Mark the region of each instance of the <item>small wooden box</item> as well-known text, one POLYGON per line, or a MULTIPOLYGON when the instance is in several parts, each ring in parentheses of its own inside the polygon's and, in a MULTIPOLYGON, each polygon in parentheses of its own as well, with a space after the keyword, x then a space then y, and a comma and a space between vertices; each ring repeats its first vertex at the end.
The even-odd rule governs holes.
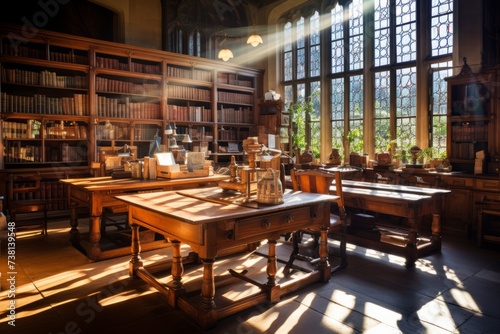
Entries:
POLYGON ((163 166, 157 165, 157 177, 165 178, 170 179, 180 179, 185 178, 202 177, 209 176, 209 168, 199 169, 201 170, 195 170, 191 172, 186 169, 182 168, 179 170, 173 170, 171 167, 173 166, 163 166))

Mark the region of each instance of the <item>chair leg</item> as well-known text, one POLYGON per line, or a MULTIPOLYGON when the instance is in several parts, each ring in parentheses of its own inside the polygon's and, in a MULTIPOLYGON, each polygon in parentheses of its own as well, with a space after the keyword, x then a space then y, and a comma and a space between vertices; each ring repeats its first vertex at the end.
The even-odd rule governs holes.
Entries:
POLYGON ((346 245, 346 240, 347 226, 343 225, 340 232, 340 246, 339 250, 340 254, 340 264, 332 268, 331 273, 332 271, 332 273, 345 268, 348 266, 347 256, 346 245))
POLYGON ((46 236, 48 235, 48 222, 47 211, 45 208, 44 213, 44 220, 42 234, 46 236))
POLYGON ((299 241, 302 237, 301 233, 300 231, 296 231, 291 234, 293 249, 289 259, 284 268, 284 274, 288 274, 290 270, 293 265, 294 260, 298 257, 299 251, 299 241))

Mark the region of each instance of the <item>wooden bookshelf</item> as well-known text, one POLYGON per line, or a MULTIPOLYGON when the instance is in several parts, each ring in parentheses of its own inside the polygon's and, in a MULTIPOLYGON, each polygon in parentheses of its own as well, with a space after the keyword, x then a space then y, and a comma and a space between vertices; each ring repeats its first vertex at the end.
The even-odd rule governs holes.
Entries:
MULTIPOLYGON (((256 135, 255 126, 258 122, 257 105, 261 92, 263 71, 213 60, 139 47, 40 30, 32 36, 24 36, 22 26, 0 25, 1 126, 4 152, 1 161, 2 170, 20 172, 41 168, 70 170, 76 166, 89 169, 93 162, 99 160, 99 147, 120 147, 126 144, 137 148, 137 159, 149 155, 151 142, 159 135, 163 145, 168 141, 163 129, 174 122, 178 130, 178 144, 182 145, 182 135, 189 134, 194 141, 185 148, 209 150, 214 161, 220 165, 230 161, 230 156, 219 155, 219 130, 230 127, 235 133, 234 140, 240 149, 244 136, 256 135)), ((244 153, 239 150, 236 155, 241 159, 244 153)), ((229 146, 224 138, 221 146, 229 146)))

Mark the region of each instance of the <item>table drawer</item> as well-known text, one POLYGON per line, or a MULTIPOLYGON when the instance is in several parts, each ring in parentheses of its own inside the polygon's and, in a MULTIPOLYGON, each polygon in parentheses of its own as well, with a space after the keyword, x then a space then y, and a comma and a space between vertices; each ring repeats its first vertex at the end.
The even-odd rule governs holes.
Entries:
POLYGON ((451 187, 464 187, 471 188, 475 185, 472 178, 460 177, 443 177, 442 181, 444 186, 451 187))
MULTIPOLYGON (((240 240, 270 232, 280 232, 278 231, 289 232, 293 231, 301 227, 305 227, 315 223, 311 216, 311 211, 309 207, 296 209, 286 211, 278 213, 255 217, 247 219, 243 219, 236 222, 235 231, 235 241, 240 240)), ((321 215, 322 209, 318 209, 318 217, 321 215)))
POLYGON ((494 190, 499 191, 500 189, 500 181, 498 180, 490 179, 492 180, 486 179, 477 179, 476 182, 476 189, 487 190, 494 190))

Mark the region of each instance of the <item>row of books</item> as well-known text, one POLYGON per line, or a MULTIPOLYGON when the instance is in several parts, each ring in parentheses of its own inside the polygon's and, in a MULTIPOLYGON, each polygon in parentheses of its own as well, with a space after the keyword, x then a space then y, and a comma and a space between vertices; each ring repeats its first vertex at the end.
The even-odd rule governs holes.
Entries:
POLYGON ((162 134, 157 126, 153 126, 146 124, 136 124, 134 130, 134 140, 153 140, 155 136, 156 135, 161 136, 162 134))
POLYGON ((87 154, 88 154, 86 146, 79 145, 77 146, 71 146, 67 143, 63 143, 62 145, 61 143, 60 154, 60 161, 62 162, 85 161, 87 160, 87 154))
POLYGON ((72 122, 65 125, 63 121, 59 122, 49 122, 45 125, 45 129, 43 129, 40 122, 36 120, 28 120, 24 123, 7 121, 4 121, 2 125, 3 137, 5 139, 40 139, 42 135, 47 139, 87 139, 87 126, 72 122))
POLYGON ((51 51, 50 54, 50 60, 54 61, 70 63, 81 64, 85 65, 89 63, 88 51, 82 51, 78 53, 76 53, 72 50, 68 50, 70 51, 68 53, 51 51))
POLYGON ((245 80, 241 78, 236 74, 219 72, 217 75, 217 82, 223 84, 227 84, 245 87, 253 87, 253 82, 254 81, 249 78, 245 80))
POLYGON ((218 100, 219 102, 228 103, 233 103, 252 104, 253 102, 253 96, 254 95, 237 93, 233 92, 219 91, 218 94, 218 100))
POLYGON ((86 76, 73 76, 59 75, 55 72, 44 70, 39 72, 35 71, 21 70, 23 69, 0 68, 2 75, 2 82, 11 83, 31 85, 36 85, 49 87, 68 88, 72 88, 85 89, 88 85, 88 80, 86 76))
POLYGON ((130 102, 130 97, 120 98, 110 98, 97 95, 96 99, 97 107, 97 115, 100 117, 109 117, 135 119, 161 119, 163 118, 160 104, 152 102, 130 102))
POLYGON ((172 77, 180 78, 184 78, 202 81, 211 82, 212 80, 212 73, 211 71, 196 69, 186 68, 171 66, 167 66, 167 76, 172 77))
MULTIPOLYGON (((96 56, 96 67, 120 70, 128 71, 129 69, 128 63, 127 59, 110 58, 101 56, 96 56)), ((151 74, 161 74, 161 63, 143 63, 132 61, 130 66, 130 70, 134 72, 140 73, 151 74)))
POLYGON ((129 140, 130 136, 130 130, 127 123, 113 123, 107 122, 104 124, 100 124, 96 125, 95 134, 95 140, 109 140, 122 139, 129 140))
POLYGON ((96 77, 96 90, 103 92, 123 93, 130 94, 137 94, 159 96, 161 95, 161 87, 160 83, 143 83, 137 84, 137 83, 120 80, 110 79, 103 77, 96 77))
POLYGON ((220 130, 219 133, 219 140, 235 140, 237 139, 236 132, 235 130, 220 130))
POLYGON ((233 108, 225 108, 221 107, 221 109, 217 111, 218 121, 220 123, 253 123, 253 111, 249 108, 241 108, 237 109, 233 108))
POLYGON ((1 95, 2 107, 2 113, 21 113, 40 114, 63 115, 74 115, 89 116, 88 98, 88 94, 73 94, 73 96, 65 97, 51 97, 41 94, 35 94, 31 96, 12 95, 2 91, 1 95))
POLYGON ((168 119, 175 121, 182 121, 205 122, 212 122, 212 114, 211 109, 208 109, 202 106, 190 106, 170 105, 170 103, 167 107, 168 115, 168 119))
MULTIPOLYGON (((36 194, 32 192, 19 192, 14 194, 14 200, 28 200, 35 199, 35 197, 39 197, 46 200, 47 210, 51 211, 56 210, 63 210, 67 209, 67 201, 65 189, 65 185, 59 182, 55 181, 42 181, 40 185, 40 193, 36 194)), ((24 183, 15 183, 14 186, 16 188, 24 188, 34 186, 33 182, 26 182, 24 183)))
POLYGON ((488 134, 487 125, 461 125, 459 126, 452 126, 451 130, 453 130, 451 134, 454 141, 482 140, 488 140, 488 134))
POLYGON ((16 56, 28 58, 41 59, 46 59, 45 47, 42 45, 40 45, 40 48, 36 48, 30 47, 25 45, 13 44, 6 40, 4 40, 3 45, 3 54, 10 56, 16 56))
POLYGON ((170 98, 175 98, 195 100, 206 101, 210 101, 210 95, 211 91, 208 89, 204 89, 192 87, 172 85, 167 85, 167 96, 170 98))
POLYGON ((65 186, 62 182, 56 182, 46 181, 41 183, 41 197, 46 200, 47 206, 47 211, 63 210, 67 210, 67 200, 65 186))
POLYGON ((40 138, 40 122, 38 122, 36 131, 32 130, 33 120, 29 120, 25 123, 20 123, 16 122, 4 121, 2 125, 3 139, 21 139, 40 138))
MULTIPOLYGON (((39 163, 44 162, 42 158, 43 156, 43 149, 41 146, 29 145, 21 146, 15 143, 7 142, 5 148, 4 163, 39 163)), ((66 162, 87 161, 87 147, 81 145, 75 146, 71 146, 67 143, 63 143, 57 147, 51 146, 46 146, 46 157, 45 162, 66 162)))
POLYGON ((449 158, 456 159, 463 159, 470 160, 475 159, 475 151, 474 144, 472 143, 459 143, 453 142, 452 145, 452 156, 449 158))

